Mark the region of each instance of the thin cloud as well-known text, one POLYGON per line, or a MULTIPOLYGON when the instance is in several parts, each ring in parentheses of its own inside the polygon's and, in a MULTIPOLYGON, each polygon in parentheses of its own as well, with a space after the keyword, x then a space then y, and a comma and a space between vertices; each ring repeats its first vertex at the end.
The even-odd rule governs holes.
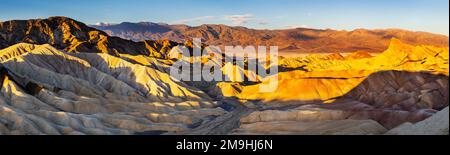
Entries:
POLYGON ((201 17, 197 17, 185 19, 178 20, 173 22, 173 23, 182 24, 194 23, 201 22, 214 19, 216 17, 214 16, 199 16, 201 17))
POLYGON ((287 25, 289 26, 285 26, 285 28, 290 29, 303 28, 309 28, 309 26, 307 25, 287 25))
POLYGON ((171 23, 178 24, 187 24, 200 23, 204 24, 205 22, 216 21, 216 22, 221 21, 227 21, 232 23, 230 24, 242 26, 250 22, 251 21, 256 22, 256 24, 263 25, 267 25, 270 23, 265 20, 259 20, 254 17, 254 15, 250 14, 238 14, 234 15, 223 15, 222 17, 218 16, 203 16, 185 19, 178 20, 171 23))
POLYGON ((99 22, 94 24, 96 26, 107 26, 118 25, 114 23, 103 22, 99 22))
POLYGON ((270 23, 263 21, 262 21, 257 24, 261 25, 268 25, 270 23))
POLYGON ((251 14, 244 14, 242 15, 230 15, 224 16, 224 19, 232 22, 233 24, 238 25, 243 25, 247 23, 251 20, 252 20, 254 16, 251 14))
POLYGON ((268 20, 264 19, 258 19, 257 22, 257 24, 265 26, 265 25, 269 25, 270 23, 268 20))

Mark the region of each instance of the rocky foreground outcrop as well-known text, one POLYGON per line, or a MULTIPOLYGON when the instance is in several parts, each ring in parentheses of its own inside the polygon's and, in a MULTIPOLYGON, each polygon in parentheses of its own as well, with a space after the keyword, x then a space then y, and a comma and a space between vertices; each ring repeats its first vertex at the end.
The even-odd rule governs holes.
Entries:
POLYGON ((437 113, 431 117, 415 124, 408 122, 387 132, 386 134, 391 135, 448 135, 449 133, 449 109, 448 107, 443 110, 437 113))

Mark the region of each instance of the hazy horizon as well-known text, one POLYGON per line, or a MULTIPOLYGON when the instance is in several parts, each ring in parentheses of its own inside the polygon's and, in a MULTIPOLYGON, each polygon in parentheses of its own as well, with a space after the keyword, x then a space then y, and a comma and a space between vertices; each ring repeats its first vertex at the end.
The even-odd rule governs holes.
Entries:
POLYGON ((66 16, 91 25, 98 23, 147 22, 174 24, 185 24, 191 26, 196 26, 204 24, 221 24, 233 26, 242 26, 255 29, 285 29, 301 27, 319 29, 349 30, 360 29, 403 29, 413 31, 419 31, 449 35, 449 0, 422 0, 392 1, 384 0, 374 1, 362 0, 308 1, 286 0, 277 1, 269 0, 264 2, 252 0, 242 2, 238 1, 233 2, 220 0, 216 1, 194 0, 173 0, 170 4, 166 1, 156 0, 151 1, 137 0, 125 5, 121 1, 111 0, 102 0, 92 1, 82 0, 77 2, 52 0, 46 1, 35 1, 26 0, 22 1, 5 1, 0 7, 0 21, 23 19, 46 18, 50 16, 66 16))

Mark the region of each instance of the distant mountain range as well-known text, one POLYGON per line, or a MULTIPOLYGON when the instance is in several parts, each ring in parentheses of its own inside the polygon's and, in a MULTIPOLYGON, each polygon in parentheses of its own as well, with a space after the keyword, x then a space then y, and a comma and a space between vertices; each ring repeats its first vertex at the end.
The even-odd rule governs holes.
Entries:
POLYGON ((440 47, 448 47, 449 44, 447 36, 423 32, 416 32, 398 29, 371 30, 363 29, 359 29, 351 31, 341 31, 328 29, 324 30, 317 29, 301 28, 281 30, 259 30, 242 27, 235 27, 224 25, 204 25, 193 27, 185 25, 172 25, 161 23, 142 22, 136 23, 125 22, 118 24, 106 24, 90 25, 90 26, 106 32, 107 34, 135 41, 166 39, 174 41, 181 42, 194 38, 202 38, 206 44, 219 46, 234 45, 240 45, 244 46, 251 45, 279 46, 280 50, 285 51, 309 53, 346 52, 364 51, 369 52, 382 52, 387 48, 391 39, 396 38, 406 43, 414 45, 432 45, 440 47))

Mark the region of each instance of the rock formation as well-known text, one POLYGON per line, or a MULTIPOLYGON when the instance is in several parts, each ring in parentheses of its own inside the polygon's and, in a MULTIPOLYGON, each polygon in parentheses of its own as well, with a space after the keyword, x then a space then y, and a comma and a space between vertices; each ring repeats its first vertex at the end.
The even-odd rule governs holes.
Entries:
MULTIPOLYGON (((235 130, 234 134, 340 134, 348 129, 334 131, 334 126, 345 128, 347 121, 352 120, 367 125, 363 120, 376 120, 372 123, 374 129, 380 129, 371 131, 359 128, 359 124, 351 124, 351 132, 362 134, 383 134, 385 130, 394 128, 405 122, 416 123, 429 117, 448 106, 449 99, 448 70, 448 48, 438 48, 427 46, 411 46, 394 39, 388 50, 378 56, 358 59, 336 59, 328 56, 282 61, 280 65, 293 67, 302 66, 303 70, 288 71, 279 73, 279 87, 274 93, 258 93, 259 85, 248 85, 229 83, 232 87, 227 88, 225 82, 219 86, 223 89, 222 93, 231 93, 223 96, 236 96, 241 99, 250 100, 264 100, 258 104, 263 110, 256 111, 240 119, 241 127, 235 130), (368 131, 367 133, 359 132, 359 130, 368 131), (235 91, 227 90, 235 87, 235 91), (383 128, 375 127, 382 124, 383 128), (318 126, 325 128, 316 128, 318 126)), ((419 129, 408 129, 413 127, 399 127, 399 129, 392 131, 392 133, 420 133, 419 129)), ((441 131, 436 131, 431 128, 429 134, 446 134, 441 131)), ((419 123, 416 125, 425 128, 432 126, 421 125, 426 123, 419 123)), ((441 115, 435 116, 445 121, 441 115)), ((438 121, 426 121, 435 123, 438 121)))
POLYGON ((387 132, 386 134, 391 135, 448 135, 449 133, 449 109, 448 107, 443 110, 439 112, 431 117, 415 124, 410 123, 406 123, 387 132))
MULTIPOLYGON (((231 28, 223 26, 179 27, 186 36, 197 36, 193 29, 208 29, 202 35, 214 43, 224 41, 232 43, 246 43, 247 30, 252 32, 252 37, 258 37, 273 42, 281 33, 304 41, 287 39, 287 43, 294 41, 308 48, 327 50, 359 50, 352 54, 313 54, 304 57, 290 58, 280 57, 278 63, 262 64, 263 68, 277 67, 280 72, 275 76, 260 76, 246 67, 250 62, 248 57, 243 67, 223 60, 229 58, 204 44, 195 46, 191 40, 182 44, 167 40, 143 40, 138 42, 110 36, 106 33, 66 17, 50 17, 52 18, 23 21, 8 21, 0 23, 0 127, 0 134, 193 134, 399 134, 448 134, 449 71, 448 60, 448 37, 445 42, 434 35, 419 33, 358 30, 350 32, 303 29, 280 31, 260 31, 241 28, 231 28), (169 69, 179 58, 181 47, 176 45, 187 45, 190 51, 194 48, 203 48, 209 53, 196 57, 189 57, 185 62, 219 66, 218 70, 230 81, 179 81, 169 75, 169 69), (369 53, 384 48, 384 40, 373 39, 393 33, 404 37, 399 39, 392 39, 384 53, 369 53), (278 78, 278 89, 269 93, 259 91, 259 87, 274 78, 278 78), (333 47, 319 47, 317 41, 332 42, 333 47), (228 34, 241 34, 242 40, 233 42, 233 37, 228 34), (372 39, 345 39, 356 36, 367 36, 372 39), (333 38, 320 38, 315 35, 330 34, 333 38), (239 76, 232 76, 235 70, 239 76), (368 48, 359 49, 360 45, 368 48)), ((141 24, 151 26, 164 26, 157 33, 168 33, 173 30, 170 25, 141 24)))
POLYGON ((163 57, 165 49, 178 45, 177 43, 165 40, 157 41, 149 41, 135 42, 115 37, 111 37, 104 32, 90 27, 82 23, 66 17, 51 17, 47 19, 25 20, 17 20, 2 22, 0 24, 0 49, 22 42, 34 44, 49 44, 58 49, 62 49, 68 52, 107 53, 113 55, 125 54, 138 55, 143 55, 157 57, 163 57))
POLYGON ((181 132, 209 120, 211 116, 219 116, 227 112, 218 107, 218 103, 213 101, 204 93, 183 83, 172 81, 169 75, 152 68, 128 62, 120 58, 105 54, 89 53, 67 53, 58 50, 49 45, 33 45, 23 43, 1 50, 2 56, 2 85, 0 97, 0 134, 133 134, 159 132, 181 132))

